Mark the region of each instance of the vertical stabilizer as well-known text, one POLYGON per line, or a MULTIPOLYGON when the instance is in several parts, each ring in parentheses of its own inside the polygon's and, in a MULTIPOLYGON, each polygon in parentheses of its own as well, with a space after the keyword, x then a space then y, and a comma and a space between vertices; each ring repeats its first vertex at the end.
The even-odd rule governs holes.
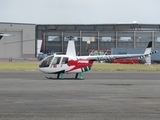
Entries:
POLYGON ((151 52, 152 42, 151 40, 148 44, 148 45, 144 53, 145 54, 150 54, 151 52))
POLYGON ((66 54, 66 55, 75 56, 76 56, 75 45, 75 44, 73 40, 70 40, 68 43, 66 54))
POLYGON ((150 53, 151 53, 152 42, 151 40, 148 44, 148 45, 144 53, 145 54, 145 58, 144 56, 146 63, 147 64, 151 64, 151 57, 150 53))

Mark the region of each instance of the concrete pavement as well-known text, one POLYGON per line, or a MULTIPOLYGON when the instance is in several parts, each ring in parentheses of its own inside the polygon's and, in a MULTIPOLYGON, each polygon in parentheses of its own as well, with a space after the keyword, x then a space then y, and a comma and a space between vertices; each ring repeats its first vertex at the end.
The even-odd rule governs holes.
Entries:
MULTIPOLYGON (((4 120, 8 119, 17 120, 25 119, 34 120, 36 119, 41 120, 54 120, 52 119, 61 120, 82 120, 82 119, 86 120, 90 119, 95 120, 99 119, 104 120, 138 120, 136 119, 145 120, 160 120, 160 76, 159 72, 151 72, 129 71, 91 71, 83 74, 84 80, 76 80, 71 78, 76 75, 72 74, 64 75, 68 79, 59 80, 55 79, 51 80, 46 79, 44 74, 38 71, 0 71, 0 120, 4 120)), ((51 76, 56 78, 56 74, 51 76)))

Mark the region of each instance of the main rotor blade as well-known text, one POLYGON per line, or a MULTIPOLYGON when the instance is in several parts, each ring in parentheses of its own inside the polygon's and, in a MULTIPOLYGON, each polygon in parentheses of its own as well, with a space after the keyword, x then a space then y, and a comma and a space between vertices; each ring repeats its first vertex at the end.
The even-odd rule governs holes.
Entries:
POLYGON ((3 43, 4 44, 11 44, 15 43, 24 42, 35 41, 35 39, 30 39, 30 40, 18 41, 11 42, 3 43))

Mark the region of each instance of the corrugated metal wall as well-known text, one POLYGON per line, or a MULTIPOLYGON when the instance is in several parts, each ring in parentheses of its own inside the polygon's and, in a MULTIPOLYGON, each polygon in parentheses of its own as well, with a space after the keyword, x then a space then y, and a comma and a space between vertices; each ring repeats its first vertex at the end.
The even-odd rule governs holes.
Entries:
POLYGON ((42 33, 44 33, 45 38, 44 36, 43 40, 45 43, 44 47, 43 52, 47 53, 49 51, 61 52, 65 52, 67 45, 67 41, 65 41, 65 37, 70 36, 79 37, 75 43, 76 43, 76 51, 80 53, 80 55, 86 55, 88 54, 87 49, 99 50, 103 49, 120 48, 135 48, 133 49, 141 48, 145 48, 149 41, 153 41, 153 48, 160 48, 160 40, 158 42, 156 38, 160 39, 160 29, 160 25, 148 24, 140 24, 136 23, 138 24, 105 24, 81 25, 37 25, 36 28, 36 38, 38 39, 42 39, 42 33), (86 41, 83 41, 83 37, 94 37, 95 41, 89 43, 88 45, 86 41), (50 37, 51 36, 58 36, 59 40, 48 41, 48 37, 50 37), (110 37, 111 40, 107 41, 103 41, 102 38, 104 37, 110 37), (122 38, 127 38, 128 36, 130 40, 122 40, 122 38))

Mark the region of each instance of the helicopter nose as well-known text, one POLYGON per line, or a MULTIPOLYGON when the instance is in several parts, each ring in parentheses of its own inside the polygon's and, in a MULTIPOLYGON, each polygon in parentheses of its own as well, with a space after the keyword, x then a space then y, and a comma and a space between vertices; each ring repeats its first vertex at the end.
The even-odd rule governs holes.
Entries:
POLYGON ((43 72, 44 73, 48 73, 47 68, 43 68, 39 67, 39 71, 43 72))
POLYGON ((39 71, 43 72, 45 70, 43 68, 39 67, 39 71))

